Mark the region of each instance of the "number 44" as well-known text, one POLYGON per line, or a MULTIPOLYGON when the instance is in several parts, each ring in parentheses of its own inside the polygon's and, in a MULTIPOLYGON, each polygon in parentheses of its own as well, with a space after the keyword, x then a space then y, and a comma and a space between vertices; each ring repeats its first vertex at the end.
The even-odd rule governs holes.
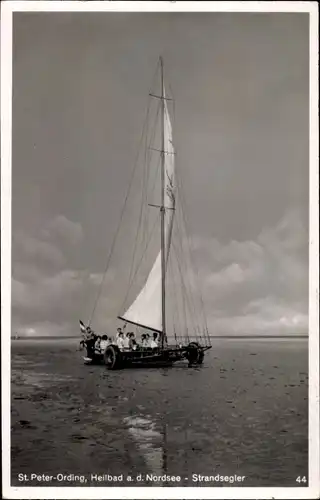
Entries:
POLYGON ((296 482, 300 483, 303 482, 301 483, 306 483, 307 481, 306 477, 304 475, 303 477, 299 476, 296 478, 296 482))

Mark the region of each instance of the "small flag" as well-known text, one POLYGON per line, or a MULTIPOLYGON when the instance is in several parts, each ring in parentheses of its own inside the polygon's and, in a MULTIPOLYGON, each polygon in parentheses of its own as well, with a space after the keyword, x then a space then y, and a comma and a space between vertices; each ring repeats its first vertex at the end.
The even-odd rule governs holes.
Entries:
POLYGON ((79 320, 80 328, 80 329, 82 333, 86 333, 86 328, 84 324, 81 320, 79 320))

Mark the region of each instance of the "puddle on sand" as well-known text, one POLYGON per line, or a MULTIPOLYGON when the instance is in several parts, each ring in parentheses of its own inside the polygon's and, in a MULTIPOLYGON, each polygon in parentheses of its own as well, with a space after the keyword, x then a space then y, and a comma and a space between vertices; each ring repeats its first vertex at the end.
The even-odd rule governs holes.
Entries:
POLYGON ((42 373, 38 372, 31 372, 27 371, 29 372, 19 373, 16 372, 11 375, 14 377, 16 376, 23 385, 30 385, 35 387, 42 388, 48 387, 56 383, 63 382, 72 382, 70 381, 76 382, 76 378, 69 376, 59 376, 55 374, 42 373))
MULTIPOLYGON (((134 416, 130 417, 125 417, 124 422, 127 427, 130 434, 133 438, 138 448, 143 455, 150 472, 156 475, 162 475, 166 473, 166 451, 164 446, 165 434, 160 432, 156 429, 156 425, 150 418, 139 416, 134 416)), ((153 485, 155 486, 161 483, 154 482, 153 485)))

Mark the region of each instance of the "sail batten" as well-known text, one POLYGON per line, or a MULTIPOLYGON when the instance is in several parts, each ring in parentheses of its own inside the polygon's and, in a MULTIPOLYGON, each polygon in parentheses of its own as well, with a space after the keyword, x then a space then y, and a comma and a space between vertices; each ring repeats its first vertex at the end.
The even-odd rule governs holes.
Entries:
MULTIPOLYGON (((160 249, 145 283, 141 290, 126 312, 119 317, 124 320, 136 325, 159 332, 163 332, 162 315, 162 250, 160 249)), ((175 200, 175 153, 173 144, 172 127, 166 100, 165 98, 163 101, 163 147, 159 152, 164 155, 164 171, 163 194, 164 224, 164 243, 163 247, 164 255, 165 271, 166 273, 170 249, 174 216, 175 200)))

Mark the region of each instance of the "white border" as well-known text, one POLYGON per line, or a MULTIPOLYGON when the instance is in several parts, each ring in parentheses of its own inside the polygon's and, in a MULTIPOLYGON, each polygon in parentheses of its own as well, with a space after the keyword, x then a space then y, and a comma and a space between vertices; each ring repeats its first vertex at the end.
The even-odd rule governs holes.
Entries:
POLYGON ((150 498, 173 499, 177 498, 192 499, 233 499, 237 498, 252 499, 311 499, 320 497, 319 470, 319 338, 319 289, 318 285, 319 273, 319 230, 318 226, 319 212, 318 188, 319 184, 318 163, 319 152, 318 131, 318 8, 316 2, 254 2, 223 2, 201 1, 195 2, 125 1, 93 2, 65 1, 6 1, 1 4, 1 197, 1 300, 2 396, 2 419, 3 497, 13 499, 98 499, 102 498, 119 499, 150 498), (10 393, 11 337, 11 177, 12 61, 12 13, 16 11, 45 11, 49 12, 68 11, 78 12, 101 11, 126 11, 143 12, 178 11, 199 12, 203 11, 222 12, 308 12, 310 16, 310 169, 309 282, 309 487, 286 488, 282 487, 255 488, 239 487, 200 487, 140 487, 136 488, 118 487, 10 487, 10 393))

